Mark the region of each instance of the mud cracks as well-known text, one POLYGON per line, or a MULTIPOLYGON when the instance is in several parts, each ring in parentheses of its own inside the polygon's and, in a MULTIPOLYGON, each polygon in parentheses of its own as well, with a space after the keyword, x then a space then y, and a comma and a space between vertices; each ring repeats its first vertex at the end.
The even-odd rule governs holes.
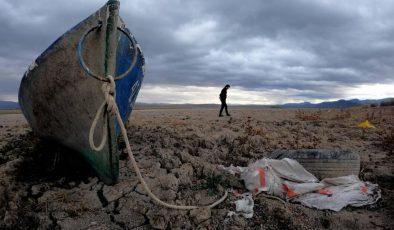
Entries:
POLYGON ((132 124, 128 129, 132 148, 144 177, 154 193, 161 199, 170 203, 182 205, 205 205, 213 202, 221 196, 225 188, 234 188, 242 193, 244 185, 235 177, 223 174, 215 169, 217 164, 245 166, 249 163, 266 156, 275 148, 285 149, 317 146, 327 148, 341 147, 356 150, 362 153, 363 169, 362 178, 381 184, 384 198, 377 206, 366 209, 347 209, 339 213, 313 210, 297 204, 289 204, 285 206, 279 201, 260 196, 255 198, 255 214, 252 220, 237 216, 227 217, 228 212, 234 210, 233 202, 236 198, 232 196, 213 210, 202 209, 189 211, 170 210, 156 205, 146 196, 134 173, 127 164, 127 154, 121 153, 119 184, 112 186, 106 186, 96 178, 93 172, 78 155, 69 150, 54 144, 37 139, 32 133, 18 134, 10 132, 7 142, 0 148, 0 228, 11 229, 191 229, 199 228, 214 229, 305 229, 328 228, 357 228, 361 227, 386 228, 392 209, 393 188, 390 182, 393 162, 380 150, 374 147, 375 133, 369 134, 363 139, 343 122, 322 117, 316 121, 299 121, 285 111, 238 111, 233 118, 218 119, 213 111, 160 111, 153 113, 138 110, 132 124))

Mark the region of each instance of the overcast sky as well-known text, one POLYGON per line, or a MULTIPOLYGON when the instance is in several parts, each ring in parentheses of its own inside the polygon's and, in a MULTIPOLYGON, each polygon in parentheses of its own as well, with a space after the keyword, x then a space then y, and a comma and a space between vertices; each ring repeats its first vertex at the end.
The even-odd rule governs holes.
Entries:
MULTIPOLYGON (((179 103, 219 103, 218 95, 225 84, 231 84, 228 94, 228 104, 268 104, 309 101, 314 102, 337 99, 394 97, 394 0, 349 0, 345 1, 325 0, 243 0, 121 0, 121 16, 144 50, 146 61, 146 75, 137 102, 179 103)), ((62 34, 102 6, 107 1, 97 0, 0 0, 0 100, 9 100, 16 101, 20 81, 24 72, 37 56, 62 34)))

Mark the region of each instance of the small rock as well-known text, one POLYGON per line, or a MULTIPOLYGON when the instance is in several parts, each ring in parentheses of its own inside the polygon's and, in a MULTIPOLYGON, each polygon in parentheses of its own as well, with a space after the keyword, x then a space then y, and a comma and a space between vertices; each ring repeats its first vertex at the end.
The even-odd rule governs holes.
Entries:
POLYGON ((31 188, 31 194, 32 196, 36 196, 40 194, 41 192, 41 186, 39 185, 33 185, 31 188))
POLYGON ((123 223, 125 228, 128 229, 132 229, 142 225, 145 223, 145 218, 142 214, 135 212, 134 212, 127 208, 125 208, 121 210, 119 214, 114 216, 115 221, 121 223, 123 223))
POLYGON ((85 209, 96 210, 100 209, 102 206, 101 202, 97 194, 97 192, 93 191, 89 191, 91 192, 87 192, 82 195, 83 196, 81 199, 81 204, 85 209))
MULTIPOLYGON (((89 178, 89 182, 87 183, 83 183, 79 184, 79 187, 82 189, 89 189, 94 185, 98 183, 98 178, 96 177, 92 178, 89 178)), ((70 183, 72 183, 71 181, 70 183)))
POLYGON ((147 213, 146 215, 149 220, 149 222, 153 228, 158 229, 166 229, 168 222, 169 215, 168 214, 166 209, 157 210, 153 209, 150 209, 147 213))
POLYGON ((7 162, 6 165, 5 171, 9 173, 12 173, 13 172, 22 164, 23 160, 22 158, 17 158, 17 159, 7 162))
POLYGON ((187 164, 183 164, 179 169, 175 169, 171 171, 176 174, 179 180, 179 184, 184 185, 191 185, 192 183, 191 179, 193 176, 193 166, 189 163, 185 163, 187 164))
POLYGON ((200 209, 195 209, 190 211, 190 216, 194 218, 194 223, 197 224, 198 224, 211 218, 211 209, 207 208, 198 208, 200 209))
POLYGON ((126 209, 130 212, 137 212, 143 214, 147 213, 151 206, 155 206, 154 205, 149 197, 135 193, 131 194, 132 199, 122 198, 119 201, 119 203, 117 209, 118 210, 126 209))
POLYGON ((161 177, 160 179, 160 183, 163 189, 170 189, 174 191, 176 191, 178 190, 179 182, 175 175, 171 173, 161 177))
POLYGON ((106 198, 109 203, 115 200, 120 198, 122 195, 122 191, 118 188, 114 186, 110 186, 104 185, 103 190, 103 194, 105 198, 106 198))

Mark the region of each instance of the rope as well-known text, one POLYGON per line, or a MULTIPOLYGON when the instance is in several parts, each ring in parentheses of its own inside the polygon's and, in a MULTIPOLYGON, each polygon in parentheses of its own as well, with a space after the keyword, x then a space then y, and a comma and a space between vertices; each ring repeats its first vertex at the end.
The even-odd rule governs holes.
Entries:
POLYGON ((106 120, 106 114, 110 113, 116 116, 122 134, 125 141, 127 151, 133 167, 136 173, 139 180, 148 196, 154 201, 158 204, 168 208, 186 210, 201 208, 212 208, 216 206, 222 202, 227 198, 228 193, 226 190, 224 195, 220 199, 213 203, 209 205, 205 206, 189 206, 175 205, 167 203, 159 199, 156 195, 151 192, 151 190, 143 178, 137 163, 132 152, 126 130, 115 101, 115 89, 116 85, 112 76, 108 75, 109 83, 105 82, 103 85, 102 90, 105 96, 105 100, 99 108, 93 121, 89 134, 89 143, 92 149, 96 151, 102 150, 104 146, 107 139, 107 133, 106 126, 108 125, 103 125, 103 136, 100 145, 96 147, 93 140, 94 132, 96 126, 100 115, 102 112, 106 104, 107 106, 107 113, 104 113, 104 120, 106 120))
POLYGON ((100 106, 96 113, 95 117, 92 123, 89 133, 89 143, 91 148, 96 151, 101 151, 104 147, 107 140, 107 120, 105 116, 103 117, 104 121, 102 133, 102 138, 99 146, 96 146, 94 142, 94 132, 96 128, 99 119, 105 106, 107 105, 107 112, 111 113, 113 115, 118 111, 115 100, 114 101, 115 95, 115 88, 116 86, 113 77, 109 77, 111 78, 107 78, 111 81, 109 83, 105 82, 102 86, 102 90, 105 96, 105 100, 100 106))

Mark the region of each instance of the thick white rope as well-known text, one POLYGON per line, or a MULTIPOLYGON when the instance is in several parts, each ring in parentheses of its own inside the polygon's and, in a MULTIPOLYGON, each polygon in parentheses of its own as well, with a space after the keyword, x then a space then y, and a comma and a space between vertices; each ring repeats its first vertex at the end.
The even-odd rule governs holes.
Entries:
MULTIPOLYGON (((202 208, 212 208, 216 206, 222 202, 227 198, 228 193, 226 190, 224 195, 220 199, 213 203, 209 205, 205 206, 189 206, 175 205, 167 203, 159 199, 156 195, 152 193, 149 187, 143 178, 137 163, 132 152, 126 130, 115 101, 115 89, 116 85, 112 76, 108 75, 107 77, 110 81, 110 83, 104 83, 102 88, 105 96, 105 100, 99 108, 91 126, 89 136, 89 142, 92 149, 96 151, 100 151, 104 147, 107 137, 106 125, 103 126, 103 136, 100 145, 96 147, 93 140, 94 132, 96 126, 99 118, 99 116, 102 112, 103 108, 107 105, 107 113, 115 114, 122 134, 125 141, 127 151, 133 167, 136 173, 138 178, 142 185, 145 191, 150 198, 158 204, 168 208, 177 209, 188 210, 202 208)), ((106 117, 103 118, 106 120, 106 117)))
POLYGON ((105 96, 105 100, 104 101, 100 106, 96 113, 95 117, 92 123, 89 133, 89 143, 91 148, 96 151, 101 151, 104 147, 106 143, 107 139, 107 120, 106 113, 104 113, 104 119, 103 117, 104 122, 102 130, 102 138, 99 146, 96 146, 94 142, 94 133, 99 119, 105 106, 107 105, 107 112, 111 113, 113 116, 117 111, 118 113, 117 106, 115 109, 116 103, 114 99, 115 97, 115 89, 116 85, 112 76, 109 83, 105 82, 102 86, 102 90, 105 96))

